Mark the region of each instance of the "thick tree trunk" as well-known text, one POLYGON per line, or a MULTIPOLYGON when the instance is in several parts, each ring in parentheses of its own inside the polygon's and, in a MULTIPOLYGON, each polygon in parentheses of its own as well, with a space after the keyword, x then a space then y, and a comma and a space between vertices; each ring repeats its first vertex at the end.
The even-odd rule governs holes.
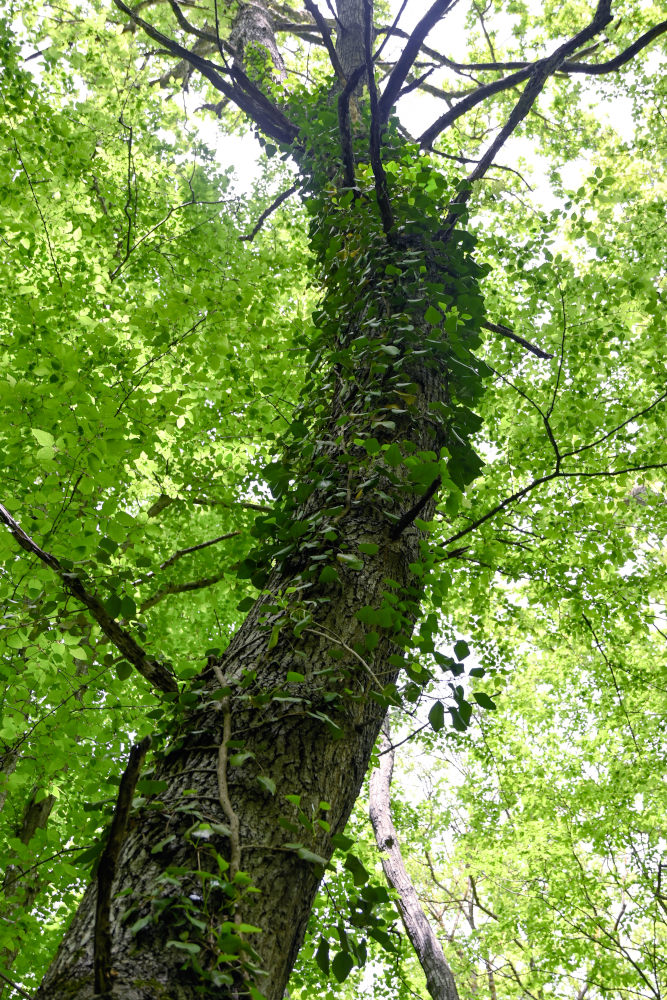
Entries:
POLYGON ((455 979, 447 962, 441 945, 422 907, 411 879, 405 867, 396 830, 391 815, 390 790, 394 756, 388 732, 381 737, 381 753, 379 767, 372 772, 370 783, 369 812, 386 879, 398 895, 397 904, 409 938, 425 975, 427 988, 433 1000, 459 1000, 455 979))
MULTIPOLYGON (((196 703, 152 778, 166 782, 166 789, 138 813, 121 854, 112 912, 114 995, 132 1000, 198 996, 201 980, 192 969, 182 969, 187 954, 173 944, 187 929, 197 939, 184 911, 189 908, 206 927, 198 937, 202 950, 196 958, 204 969, 213 969, 221 945, 216 937, 222 923, 235 919, 262 929, 247 936, 266 975, 256 981, 269 1000, 281 998, 301 941, 323 869, 287 845, 297 842, 327 860, 332 853, 331 835, 343 829, 357 796, 387 706, 378 689, 397 678, 397 666, 388 666, 390 655, 404 652, 385 629, 376 648, 360 656, 368 630, 354 615, 361 607, 381 608, 389 585, 402 597, 402 632, 410 632, 419 602, 404 595, 418 595, 409 565, 419 559, 419 532, 412 526, 392 541, 385 509, 392 482, 380 478, 375 488, 351 504, 340 517, 336 527, 347 551, 355 552, 360 542, 376 542, 379 552, 366 560, 362 571, 339 565, 341 584, 321 585, 307 592, 315 607, 314 618, 298 638, 286 633, 269 649, 272 624, 282 620, 275 612, 262 624, 259 619, 270 596, 261 597, 227 649, 217 672, 210 664, 196 689, 196 703), (227 712, 231 723, 231 738, 249 758, 227 763, 225 776, 233 811, 239 822, 238 844, 223 831, 230 826, 230 813, 221 802, 218 768, 227 712), (232 861, 237 849, 240 871, 249 873, 254 891, 232 900, 218 881, 196 871, 216 871, 214 852, 232 861), (283 696, 288 670, 306 679, 288 684, 290 701, 283 696), (229 698, 220 695, 219 671, 230 690, 229 698), (284 798, 289 795, 300 795, 299 807, 284 798), (329 821, 330 832, 314 822, 319 818, 329 821), (152 918, 138 930, 135 922, 146 917, 152 918), (320 812, 320 802, 330 803, 330 810, 320 812), (214 828, 196 831, 204 823, 214 828)), ((83 1000, 93 996, 93 933, 96 891, 92 884, 38 993, 40 1000, 83 1000)), ((441 375, 432 369, 421 372, 422 401, 406 432, 416 447, 438 450, 440 442, 427 409, 444 392, 441 375)), ((330 441, 342 441, 335 420, 342 408, 362 410, 364 395, 348 386, 334 402, 330 441)), ((410 510, 419 495, 406 489, 397 492, 394 515, 410 510)), ((229 998, 246 992, 238 977, 234 987, 207 988, 209 997, 229 998)), ((285 594, 293 578, 275 573, 268 586, 272 594, 285 594)), ((312 513, 326 499, 316 491, 300 515, 312 513)), ((333 462, 344 449, 344 442, 330 447, 333 462)), ((420 515, 428 518, 432 509, 427 506, 420 515)), ((285 598, 296 603, 298 593, 285 598)))
MULTIPOLYGON (((432 416, 450 405, 445 353, 413 354, 393 325, 392 309, 406 309, 405 293, 386 294, 387 269, 397 250, 380 237, 372 254, 363 229, 361 245, 368 261, 362 284, 330 347, 338 353, 353 341, 378 342, 378 351, 350 374, 335 361, 321 402, 329 407, 329 421, 316 427, 311 470, 299 473, 303 503, 277 509, 276 533, 302 528, 293 537, 309 543, 289 556, 273 556, 275 567, 262 594, 218 663, 212 660, 186 697, 187 712, 151 777, 164 785, 136 814, 120 855, 110 916, 113 995, 127 1000, 196 999, 204 989, 210 1000, 247 996, 252 981, 269 1000, 282 999, 324 868, 317 860, 331 858, 333 835, 343 829, 357 796, 389 701, 381 690, 395 681, 419 610, 421 587, 411 568, 420 558, 420 533, 411 521, 431 518, 436 480, 429 492, 411 482, 406 465, 387 466, 383 450, 371 455, 353 441, 363 426, 381 443, 399 442, 405 454, 427 454, 437 460, 446 441, 444 422, 432 416), (305 586, 301 571, 333 543, 338 580, 323 581, 311 573, 305 586), (363 608, 386 612, 370 643, 369 629, 356 614, 363 608), (399 402, 391 377, 400 362, 400 384, 411 385, 412 403, 399 402), (372 325, 359 329, 371 308, 372 325)), ((93 948, 96 890, 91 884, 37 995, 40 1000, 89 1000, 93 995, 93 948)), ((359 59, 354 15, 364 9, 358 0, 344 6, 346 27, 338 46, 345 63, 359 59)), ((440 281, 443 262, 431 249, 423 258, 440 281)), ((335 313, 341 311, 335 260, 331 266, 335 313)), ((374 203, 360 200, 371 233, 374 203)), ((410 242, 413 252, 421 243, 416 234, 410 242)), ((413 321, 423 324, 421 305, 413 321)), ((423 341, 434 333, 425 327, 423 341)))

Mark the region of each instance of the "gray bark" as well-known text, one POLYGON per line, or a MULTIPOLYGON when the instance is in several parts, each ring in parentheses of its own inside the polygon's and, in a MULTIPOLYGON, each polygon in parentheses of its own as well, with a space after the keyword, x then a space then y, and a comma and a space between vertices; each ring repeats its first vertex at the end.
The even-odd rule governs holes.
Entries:
POLYGON ((353 70, 365 62, 364 41, 364 13, 363 0, 336 0, 337 18, 336 50, 345 76, 349 77, 353 70))
POLYGON ((394 758, 387 730, 381 737, 380 743, 381 753, 379 767, 371 773, 370 783, 369 815, 372 823, 384 873, 389 884, 398 894, 397 904, 407 933, 425 975, 428 990, 433 1000, 459 1000, 455 979, 446 959, 441 945, 422 907, 413 883, 405 867, 396 830, 391 817, 390 789, 394 758))

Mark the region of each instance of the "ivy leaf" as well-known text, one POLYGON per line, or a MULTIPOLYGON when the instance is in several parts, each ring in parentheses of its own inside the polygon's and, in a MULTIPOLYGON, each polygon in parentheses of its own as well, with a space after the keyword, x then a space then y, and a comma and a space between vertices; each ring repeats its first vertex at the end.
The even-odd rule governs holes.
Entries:
POLYGON ((276 791, 276 785, 275 781, 267 776, 259 775, 256 779, 260 786, 264 788, 268 792, 272 795, 275 795, 276 791))

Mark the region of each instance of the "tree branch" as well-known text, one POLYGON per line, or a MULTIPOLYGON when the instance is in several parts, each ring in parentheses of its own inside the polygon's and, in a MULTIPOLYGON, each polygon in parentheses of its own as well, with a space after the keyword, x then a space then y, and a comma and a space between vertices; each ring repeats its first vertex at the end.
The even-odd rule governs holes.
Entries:
POLYGON ((356 184, 355 175, 355 165, 351 131, 349 105, 350 97, 366 69, 365 63, 355 69, 351 74, 344 88, 338 98, 337 106, 341 149, 344 167, 345 183, 348 188, 354 188, 356 184))
POLYGON ((389 884, 397 893, 397 905, 409 938, 425 975, 427 988, 433 1000, 458 1000, 458 994, 453 974, 447 962, 441 945, 422 908, 414 886, 405 867, 396 830, 392 821, 390 803, 390 788, 394 758, 387 724, 380 738, 380 765, 371 773, 369 791, 369 813, 385 876, 389 884))
POLYGON ((97 877, 97 892, 93 946, 94 986, 95 994, 106 998, 112 996, 113 976, 111 966, 111 954, 112 944, 110 916, 113 883, 118 859, 126 834, 132 803, 142 764, 152 741, 148 735, 138 744, 132 746, 127 767, 121 778, 117 802, 106 845, 100 859, 97 877))
POLYGON ((393 214, 389 196, 387 180, 381 157, 380 121, 378 107, 378 100, 372 52, 372 20, 373 8, 371 0, 363 0, 364 12, 364 48, 369 91, 371 120, 370 125, 369 152, 375 183, 376 198, 385 235, 389 237, 394 226, 393 214))
POLYGON ((554 355, 543 350, 517 334, 510 328, 502 324, 496 324, 488 321, 484 321, 480 324, 483 328, 512 340, 539 358, 547 360, 552 359, 554 355))
POLYGON ((76 574, 66 571, 56 557, 40 548, 23 530, 1 503, 0 506, 0 519, 8 528, 20 546, 29 553, 36 556, 56 573, 68 591, 85 605, 102 631, 130 663, 156 688, 166 693, 178 693, 179 689, 173 674, 166 665, 157 660, 150 658, 134 639, 115 619, 111 617, 102 603, 95 595, 89 592, 76 574))
POLYGON ((262 131, 280 143, 292 144, 298 134, 298 130, 286 117, 246 75, 236 64, 229 71, 236 85, 228 83, 220 74, 215 64, 181 45, 161 32, 138 15, 121 0, 113 0, 114 4, 135 23, 143 29, 147 35, 172 54, 189 62, 218 90, 231 100, 255 122, 262 131))
POLYGON ((159 566, 159 570, 164 570, 186 555, 202 550, 208 547, 241 535, 241 531, 233 531, 192 546, 178 550, 170 557, 159 566))
POLYGON ((422 148, 429 149, 436 138, 454 123, 457 119, 490 96, 518 85, 529 77, 534 65, 529 65, 508 76, 492 82, 481 87, 467 95, 452 108, 439 118, 419 137, 418 141, 422 148))
POLYGON ((526 87, 512 110, 506 123, 478 164, 459 189, 453 200, 440 237, 446 241, 453 230, 462 207, 466 204, 470 197, 473 184, 484 176, 500 149, 527 115, 543 89, 548 79, 560 66, 568 55, 597 34, 612 20, 611 9, 611 0, 599 0, 594 16, 587 26, 566 42, 561 45, 548 57, 536 63, 532 70, 526 87))
MULTIPOLYGON (((420 144, 425 148, 429 148, 437 136, 449 127, 456 119, 493 94, 510 88, 522 82, 530 75, 532 68, 539 64, 519 61, 466 64, 455 63, 442 57, 443 64, 457 70, 503 70, 512 69, 516 71, 509 76, 485 85, 466 97, 438 119, 419 137, 420 144)), ((577 74, 600 75, 617 71, 656 38, 667 31, 667 19, 655 25, 614 58, 603 63, 596 64, 564 60, 555 72, 567 74, 577 74)), ((575 47, 580 47, 580 40, 575 47)))
POLYGON ((335 48, 328 25, 317 6, 312 0, 304 0, 304 5, 313 17, 321 34, 333 68, 341 84, 345 85, 346 81, 343 69, 337 54, 335 48))
POLYGON ((408 526, 413 523, 423 509, 439 488, 441 484, 441 478, 439 474, 432 482, 424 493, 408 511, 404 513, 391 530, 390 537, 393 540, 397 540, 408 526))
POLYGON ((379 103, 379 121, 384 124, 388 121, 391 110, 406 79, 416 59, 425 38, 435 25, 454 4, 457 0, 436 0, 410 34, 407 43, 388 80, 379 103))
POLYGON ((579 472, 558 470, 537 478, 525 487, 506 498, 493 508, 460 531, 451 536, 442 543, 443 547, 449 545, 475 530, 488 520, 518 500, 522 499, 535 488, 557 478, 589 478, 612 477, 629 474, 633 472, 655 470, 667 468, 667 463, 651 463, 643 465, 631 466, 622 469, 612 470, 583 471, 579 472))
POLYGON ((139 610, 142 614, 151 608, 168 596, 183 593, 204 589, 217 583, 224 579, 227 572, 224 571, 212 577, 204 578, 182 584, 169 584, 157 591, 153 596, 149 598, 140 605, 139 610))
POLYGON ((286 200, 299 189, 299 183, 297 182, 276 197, 269 207, 260 215, 257 222, 253 228, 249 233, 238 238, 242 241, 252 241, 262 227, 267 218, 286 200))

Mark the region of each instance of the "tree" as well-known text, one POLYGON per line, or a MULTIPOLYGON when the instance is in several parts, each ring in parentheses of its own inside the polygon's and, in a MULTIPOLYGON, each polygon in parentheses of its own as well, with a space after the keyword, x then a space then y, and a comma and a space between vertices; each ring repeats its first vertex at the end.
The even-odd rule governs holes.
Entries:
MULTIPOLYGON (((600 1, 593 11, 547 9, 538 24, 521 4, 512 7, 516 39, 503 47, 477 5, 470 10, 470 59, 462 65, 427 45, 426 37, 454 5, 436 0, 410 32, 382 22, 370 3, 339 2, 332 22, 308 2, 307 15, 283 7, 130 7, 116 0, 116 11, 71 8, 71 23, 51 24, 26 5, 23 24, 47 42, 48 82, 31 81, 6 41, 5 117, 12 127, 3 162, 3 185, 21 178, 29 225, 8 208, 12 271, 29 270, 6 304, 9 361, 7 466, 22 471, 0 516, 7 526, 4 585, 11 609, 5 661, 13 710, 2 730, 7 789, 18 791, 14 816, 64 787, 76 806, 60 833, 50 817, 43 837, 67 852, 75 815, 93 832, 100 824, 95 784, 117 771, 130 734, 153 733, 156 744, 130 817, 141 754, 131 757, 98 868, 38 993, 45 997, 212 995, 281 997, 301 943, 316 890, 354 804, 388 705, 414 702, 441 670, 448 695, 432 702, 432 730, 465 730, 472 716, 470 684, 526 623, 545 632, 566 595, 574 635, 595 610, 597 630, 644 627, 656 583, 646 549, 665 515, 654 493, 661 462, 660 240, 665 192, 649 175, 661 118, 649 62, 667 28, 651 8, 600 1), (140 81, 146 67, 151 78, 186 80, 196 71, 219 93, 205 103, 228 122, 239 109, 262 138, 268 166, 279 156, 294 163, 309 222, 309 248, 320 300, 311 327, 302 312, 304 239, 281 251, 270 234, 260 251, 239 242, 233 211, 211 227, 211 208, 224 200, 225 177, 188 155, 176 116, 140 81), (576 196, 542 212, 513 199, 524 180, 507 170, 485 184, 505 143, 520 133, 552 154, 552 185, 562 195, 559 161, 585 151, 598 162, 576 196), (77 725, 52 759, 29 767, 32 731, 66 715, 74 701, 80 718, 101 712, 95 741, 111 758, 70 776, 69 757, 81 753, 88 735, 77 725), (617 137, 585 107, 587 78, 610 79, 635 113, 634 156, 619 175, 617 137), (398 99, 420 86, 436 90, 451 106, 414 140, 392 111, 398 99), (167 597, 216 585, 232 568, 248 591, 238 610, 249 614, 232 635, 238 598, 207 594, 180 618, 165 611, 167 597), (484 588, 497 572, 523 587, 535 620, 505 592, 488 596, 484 588), (163 575, 196 554, 210 560, 194 580, 163 575), (442 70, 474 84, 450 92, 429 82, 442 70), (397 59, 386 64, 376 38, 405 40, 397 59), (266 436, 267 399, 279 408, 279 421, 266 436), (466 672, 467 634, 482 663, 466 672), (74 98, 75 73, 89 80, 89 94, 74 98), (222 571, 215 553, 226 542, 232 555, 222 571), (302 45, 322 47, 304 69, 302 45), (298 358, 276 366, 266 348, 298 358), (629 585, 615 574, 630 563, 629 585)), ((13 838, 12 921, 29 898, 30 844, 13 838)), ((343 947, 334 974, 344 976, 355 960, 343 947)), ((474 704, 491 709, 490 694, 479 688, 474 704)))

